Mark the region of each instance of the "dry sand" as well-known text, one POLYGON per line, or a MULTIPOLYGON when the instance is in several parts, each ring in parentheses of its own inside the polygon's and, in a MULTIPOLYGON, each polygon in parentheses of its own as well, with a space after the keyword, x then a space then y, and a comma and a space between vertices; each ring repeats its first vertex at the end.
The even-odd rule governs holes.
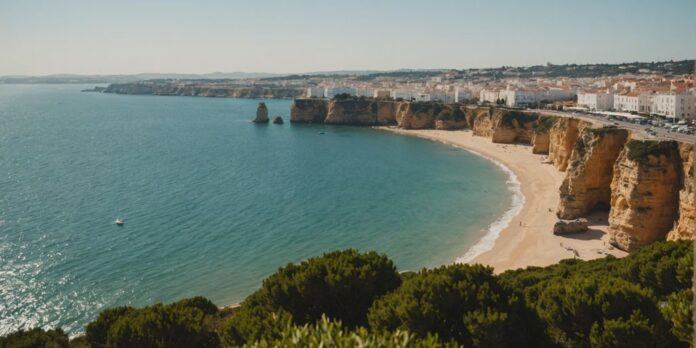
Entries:
MULTIPOLYGON (((509 168, 518 178, 524 198, 524 204, 521 210, 500 233, 490 250, 484 252, 474 258, 470 263, 480 263, 494 267, 496 273, 511 269, 522 268, 528 266, 546 266, 564 259, 577 257, 586 260, 602 257, 609 253, 619 258, 627 254, 608 245, 606 232, 607 228, 606 212, 590 216, 590 230, 586 233, 564 236, 553 235, 553 225, 557 220, 555 212, 559 202, 559 188, 564 176, 564 172, 559 172, 553 165, 542 163, 546 156, 532 154, 530 145, 496 144, 491 142, 490 138, 474 136, 471 131, 407 130, 390 127, 380 127, 380 129, 406 135, 416 136, 457 146, 474 152, 497 161, 509 168)), ((462 255, 467 251, 463 250, 462 255)))

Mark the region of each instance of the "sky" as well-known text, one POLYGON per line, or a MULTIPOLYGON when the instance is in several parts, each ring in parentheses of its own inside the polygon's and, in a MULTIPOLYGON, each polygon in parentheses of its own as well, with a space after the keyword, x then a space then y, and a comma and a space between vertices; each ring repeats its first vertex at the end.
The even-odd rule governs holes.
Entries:
POLYGON ((92 74, 250 72, 291 73, 343 70, 389 70, 407 68, 471 68, 573 63, 609 63, 696 58, 696 0, 645 1, 641 0, 597 1, 593 0, 505 1, 430 0, 312 1, 299 0, 275 1, 161 1, 157 0, 77 1, 0 0, 0 75, 92 74))

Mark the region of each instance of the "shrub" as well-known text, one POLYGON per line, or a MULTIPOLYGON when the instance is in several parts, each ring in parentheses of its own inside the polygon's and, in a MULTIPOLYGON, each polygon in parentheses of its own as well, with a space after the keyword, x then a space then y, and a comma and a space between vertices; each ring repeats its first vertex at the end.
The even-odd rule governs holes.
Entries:
POLYGON ((166 305, 158 304, 142 308, 120 307, 102 311, 97 319, 86 326, 86 341, 93 347, 219 347, 219 340, 216 332, 212 329, 217 307, 208 300, 201 297, 195 297, 166 305))
POLYGON ((68 337, 60 328, 46 331, 39 328, 35 328, 27 331, 19 330, 4 337, 0 337, 0 347, 5 348, 38 348, 42 347, 61 348, 65 348, 69 347, 69 341, 68 337))
POLYGON ((385 256, 373 252, 363 253, 350 249, 325 254, 321 257, 311 258, 299 264, 289 264, 264 280, 262 287, 243 302, 241 308, 224 325, 226 339, 240 343, 239 338, 244 342, 274 333, 266 332, 272 322, 286 317, 281 311, 286 312, 295 324, 313 323, 324 315, 332 319, 341 320, 348 328, 367 324, 367 311, 375 299, 398 287, 401 281, 393 263, 385 256))
POLYGON ((682 342, 688 345, 693 342, 693 289, 685 289, 669 296, 667 302, 661 309, 664 316, 671 325, 671 331, 674 336, 682 342))
POLYGON ((392 332, 370 332, 363 327, 352 331, 345 328, 340 321, 331 321, 324 316, 315 325, 288 326, 281 332, 277 338, 270 340, 264 339, 244 346, 257 348, 276 347, 393 347, 397 348, 442 347, 458 347, 454 342, 444 343, 439 341, 434 334, 422 339, 406 331, 399 330, 392 332))
POLYGON ((369 313, 370 326, 375 330, 386 330, 391 331, 399 329, 407 330, 423 337, 429 334, 437 334, 445 340, 455 340, 467 346, 494 346, 519 344, 523 345, 532 343, 530 339, 534 332, 534 321, 529 319, 521 301, 500 284, 492 273, 492 269, 479 265, 452 265, 430 270, 424 270, 405 281, 400 288, 375 302, 369 313))

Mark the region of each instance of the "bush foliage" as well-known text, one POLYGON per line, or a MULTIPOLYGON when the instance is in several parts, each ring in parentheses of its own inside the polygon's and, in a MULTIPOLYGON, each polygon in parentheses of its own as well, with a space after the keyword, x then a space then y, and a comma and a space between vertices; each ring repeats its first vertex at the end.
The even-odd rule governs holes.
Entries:
POLYGON ((264 281, 262 287, 250 296, 237 308, 220 310, 210 301, 200 296, 166 305, 158 304, 142 308, 120 307, 105 310, 92 322, 87 325, 85 335, 70 341, 60 329, 19 331, 0 338, 0 347, 212 347, 243 346, 254 347, 325 346, 430 347, 446 345, 472 347, 688 347, 692 341, 693 315, 692 301, 693 253, 691 242, 656 242, 622 259, 611 257, 591 261, 565 260, 549 267, 531 267, 493 275, 492 269, 478 265, 453 265, 399 275, 391 261, 383 255, 350 250, 335 252, 283 267, 264 281))

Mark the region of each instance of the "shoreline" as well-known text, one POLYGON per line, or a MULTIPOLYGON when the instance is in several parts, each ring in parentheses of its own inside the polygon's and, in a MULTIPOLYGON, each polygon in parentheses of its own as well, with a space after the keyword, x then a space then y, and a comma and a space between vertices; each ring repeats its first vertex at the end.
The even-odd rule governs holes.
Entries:
POLYGON ((609 246, 606 233, 608 226, 606 212, 588 215, 590 231, 584 233, 564 236, 557 236, 552 233, 554 224, 557 220, 555 213, 559 200, 558 190, 565 174, 557 170, 553 165, 541 163, 545 155, 532 154, 530 145, 520 144, 496 144, 486 137, 474 136, 471 130, 450 131, 436 130, 407 130, 390 127, 376 127, 376 129, 402 135, 414 136, 461 148, 475 155, 483 157, 497 165, 508 174, 507 185, 513 195, 513 201, 510 208, 500 217, 490 225, 484 236, 454 261, 458 263, 479 263, 493 267, 496 274, 507 270, 535 266, 545 266, 553 264, 563 259, 573 258, 576 252, 579 259, 588 260, 603 257, 608 254, 618 257, 624 257, 627 253, 609 246))

